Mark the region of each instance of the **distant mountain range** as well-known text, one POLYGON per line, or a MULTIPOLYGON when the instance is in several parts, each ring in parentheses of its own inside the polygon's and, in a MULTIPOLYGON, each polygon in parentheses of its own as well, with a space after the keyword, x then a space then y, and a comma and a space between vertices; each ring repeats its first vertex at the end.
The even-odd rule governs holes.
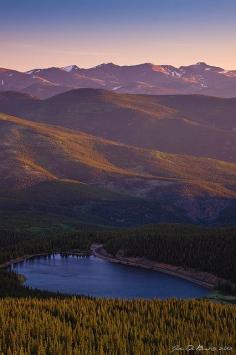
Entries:
POLYGON ((99 89, 76 89, 47 99, 41 100, 26 94, 14 92, 0 92, 0 177, 1 181, 0 210, 9 211, 41 212, 72 218, 84 222, 106 225, 122 226, 161 222, 212 223, 236 223, 236 99, 219 98, 197 95, 163 95, 157 96, 121 94, 99 89))
POLYGON ((156 65, 148 63, 130 66, 120 66, 112 63, 102 64, 92 68, 86 69, 80 68, 75 65, 60 68, 54 67, 43 69, 36 69, 25 72, 21 72, 9 69, 0 68, 0 91, 18 91, 32 95, 43 99, 77 88, 100 88, 110 90, 119 93, 144 94, 153 95, 186 94, 198 94, 230 98, 231 97, 236 97, 236 70, 225 70, 219 67, 211 66, 202 62, 196 64, 177 68, 170 65, 156 65))

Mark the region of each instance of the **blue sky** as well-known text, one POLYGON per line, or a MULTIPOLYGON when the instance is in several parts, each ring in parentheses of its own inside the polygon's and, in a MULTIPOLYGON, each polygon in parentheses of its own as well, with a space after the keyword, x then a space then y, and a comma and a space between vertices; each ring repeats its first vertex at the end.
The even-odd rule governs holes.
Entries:
POLYGON ((166 63, 178 66, 192 63, 198 61, 204 61, 229 68, 236 68, 236 0, 145 0, 122 0, 116 1, 96 0, 43 0, 39 1, 33 0, 0 0, 0 38, 1 48, 0 67, 12 67, 23 70, 35 67, 42 67, 75 64, 84 67, 88 67, 104 62, 114 62, 118 64, 135 64, 143 62, 166 63))

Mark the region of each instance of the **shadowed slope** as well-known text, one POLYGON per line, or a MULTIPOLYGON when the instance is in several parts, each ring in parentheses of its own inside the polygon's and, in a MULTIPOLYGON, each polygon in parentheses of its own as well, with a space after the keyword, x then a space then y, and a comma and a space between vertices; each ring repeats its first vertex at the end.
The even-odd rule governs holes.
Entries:
POLYGON ((81 131, 107 139, 130 145, 177 154, 185 154, 200 157, 207 157, 222 160, 236 162, 235 110, 236 106, 236 99, 222 99, 198 96, 152 96, 115 94, 104 90, 82 89, 68 92, 43 101, 35 100, 26 105, 22 98, 22 106, 19 105, 20 98, 11 101, 12 105, 7 105, 4 97, 0 93, 0 111, 21 116, 30 120, 52 124, 71 129, 81 131))
MULTIPOLYGON (((177 182, 186 183, 195 183, 204 187, 213 184, 232 185, 236 184, 236 164, 211 159, 195 158, 184 155, 175 155, 126 145, 95 137, 84 133, 67 130, 6 115, 1 113, 0 118, 1 124, 2 152, 5 163, 5 170, 12 161, 10 172, 14 173, 13 165, 22 170, 22 175, 32 174, 32 180, 65 179, 90 183, 101 183, 105 180, 118 180, 124 178, 141 179, 145 181, 158 180, 173 183, 177 182)), ((17 175, 20 183, 21 175, 18 170, 17 175)), ((6 182, 8 175, 4 175, 6 182)))
POLYGON ((170 154, 131 146, 93 136, 83 133, 22 119, 4 114, 0 114, 0 126, 1 148, 0 163, 1 195, 0 208, 21 210, 46 211, 50 213, 57 213, 78 218, 83 221, 106 224, 119 224, 154 223, 158 221, 174 221, 213 220, 236 199, 236 164, 205 158, 196 158, 185 155, 170 154))

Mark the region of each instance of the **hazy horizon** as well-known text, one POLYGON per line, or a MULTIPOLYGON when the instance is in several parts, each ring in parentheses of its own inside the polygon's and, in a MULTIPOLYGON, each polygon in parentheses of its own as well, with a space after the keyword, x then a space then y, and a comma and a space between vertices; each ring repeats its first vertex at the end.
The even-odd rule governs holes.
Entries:
POLYGON ((209 0, 192 1, 186 0, 149 0, 144 3, 140 0, 134 0, 114 2, 107 0, 90 0, 84 1, 68 0, 66 4, 61 0, 41 1, 40 5, 36 0, 14 0, 2 4, 0 17, 1 23, 0 39, 1 43, 1 52, 0 67, 11 68, 23 71, 35 68, 60 67, 75 64, 84 68, 92 67, 102 63, 111 62, 120 65, 132 65, 149 62, 156 64, 169 64, 177 67, 203 61, 211 65, 219 66, 228 69, 236 69, 236 50, 234 45, 236 29, 236 2, 232 0, 217 1, 209 0))

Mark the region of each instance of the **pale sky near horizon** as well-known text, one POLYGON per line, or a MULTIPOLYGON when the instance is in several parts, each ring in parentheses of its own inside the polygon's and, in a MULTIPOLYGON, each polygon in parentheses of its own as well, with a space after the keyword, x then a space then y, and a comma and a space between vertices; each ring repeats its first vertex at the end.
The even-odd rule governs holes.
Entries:
POLYGON ((1 9, 0 16, 0 43, 1 47, 0 67, 13 68, 18 70, 75 64, 81 67, 89 67, 106 62, 112 62, 122 65, 128 65, 149 62, 157 64, 171 64, 177 66, 192 64, 200 61, 230 69, 236 69, 236 0, 116 0, 40 0, 0 0, 1 9))

